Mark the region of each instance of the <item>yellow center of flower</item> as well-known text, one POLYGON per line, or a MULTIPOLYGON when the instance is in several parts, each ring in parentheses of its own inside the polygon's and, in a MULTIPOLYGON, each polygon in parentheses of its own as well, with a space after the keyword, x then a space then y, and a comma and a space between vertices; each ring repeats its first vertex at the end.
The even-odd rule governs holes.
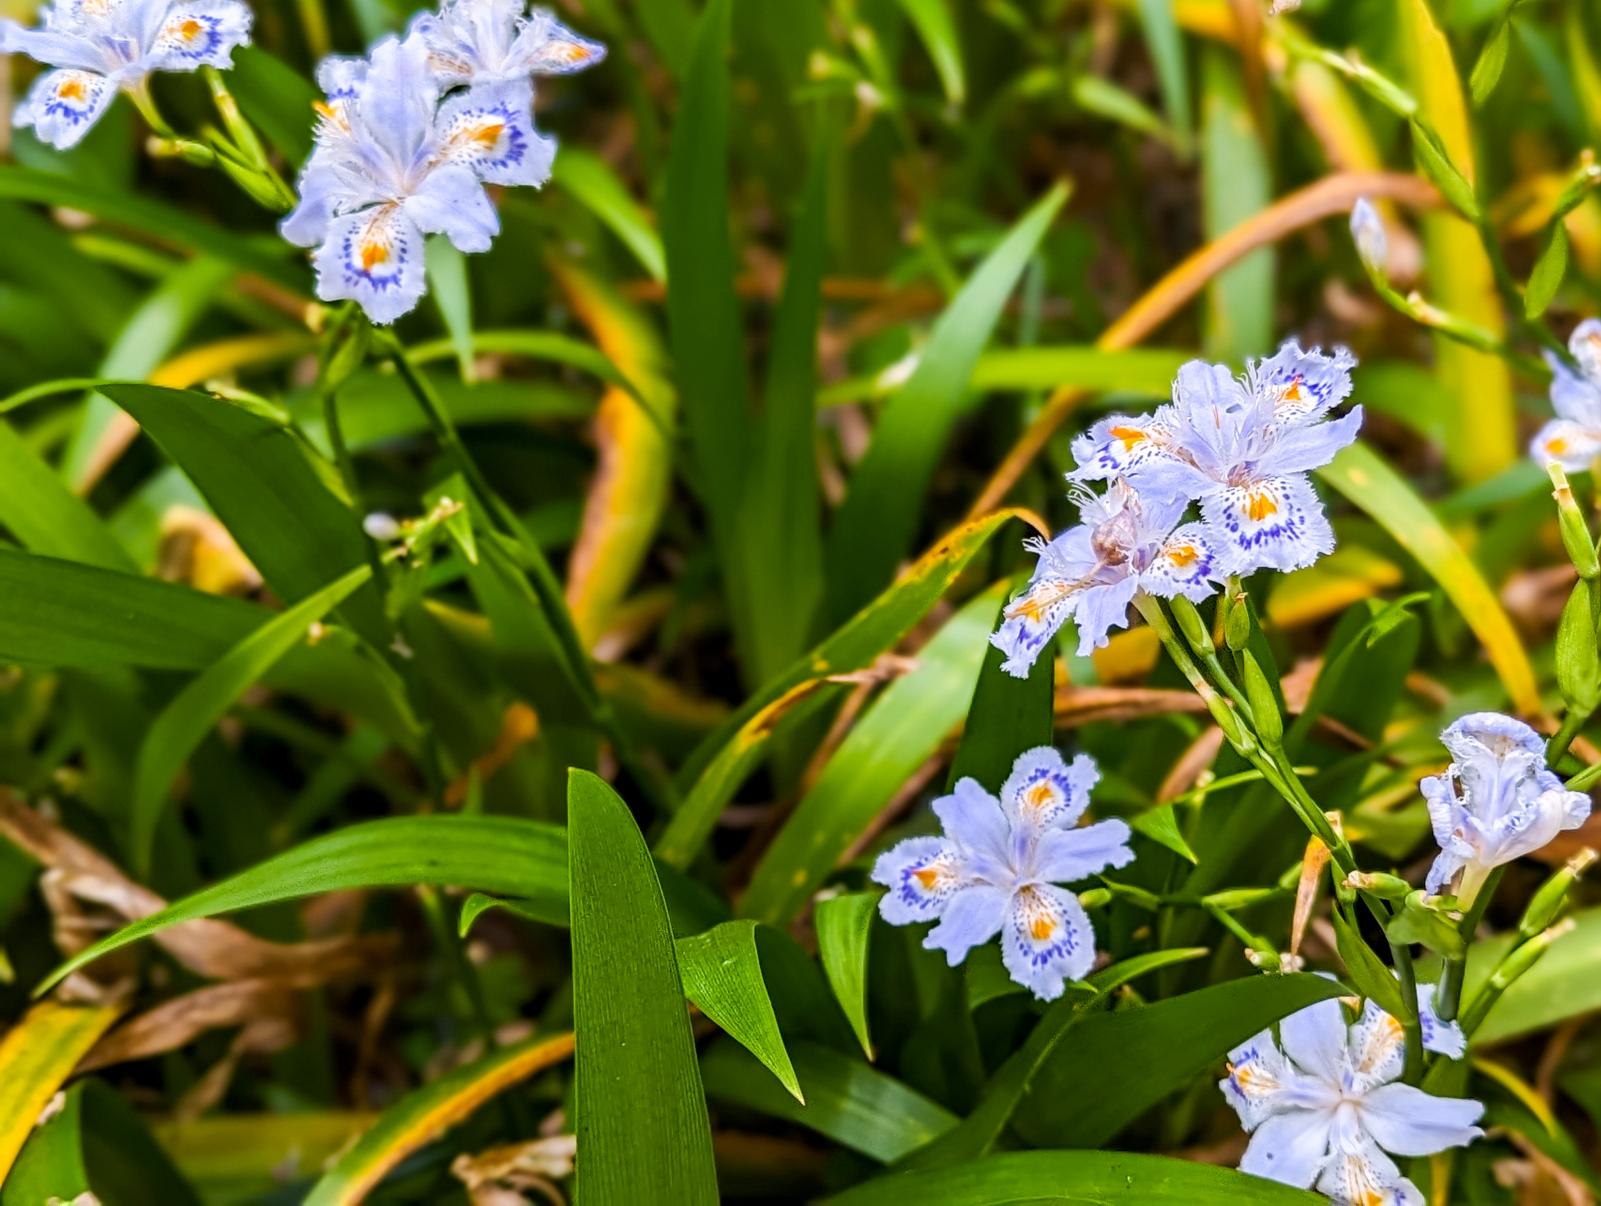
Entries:
POLYGON ((84 83, 76 78, 63 81, 58 88, 58 97, 63 100, 74 101, 80 101, 85 98, 86 90, 84 83))
POLYGON ((1035 917, 1030 926, 1031 936, 1037 941, 1047 941, 1054 935, 1056 928, 1056 922, 1054 918, 1046 915, 1035 917))

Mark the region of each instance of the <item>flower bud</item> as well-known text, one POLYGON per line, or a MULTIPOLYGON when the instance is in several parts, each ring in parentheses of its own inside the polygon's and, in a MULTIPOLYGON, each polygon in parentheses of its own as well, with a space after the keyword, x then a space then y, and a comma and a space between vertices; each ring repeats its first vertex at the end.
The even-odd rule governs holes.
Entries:
POLYGON ((1114 898, 1113 893, 1106 888, 1096 888, 1080 893, 1078 898, 1081 906, 1087 910, 1098 909, 1110 904, 1114 898))
POLYGON ((1356 891, 1363 892, 1385 899, 1394 900, 1405 899, 1414 890, 1406 880, 1388 873, 1374 873, 1357 871, 1349 874, 1344 881, 1346 886, 1356 891))
POLYGON ((1214 693, 1206 695, 1206 702, 1209 710, 1231 745, 1243 756, 1257 749, 1257 741, 1243 724, 1230 703, 1214 693))
POLYGON ((1192 601, 1179 594, 1171 600, 1170 604, 1174 617, 1183 636, 1193 649, 1204 658, 1215 654, 1215 646, 1210 631, 1192 601))
POLYGON ((1589 581, 1601 576, 1601 565, 1598 561, 1595 544, 1582 511, 1575 500, 1562 465, 1553 462, 1546 467, 1554 487, 1553 494, 1558 510, 1559 524, 1565 549, 1581 578, 1589 581))
POLYGON ((1224 625, 1226 642, 1229 648, 1237 652, 1244 649, 1248 645, 1252 627, 1252 619, 1246 595, 1243 590, 1226 592, 1224 597, 1227 608, 1224 625))
POLYGON ((1387 276, 1388 252, 1388 243, 1386 231, 1376 209, 1366 197, 1358 199, 1352 211, 1350 220, 1351 230, 1359 256, 1370 274, 1379 277, 1387 276))
POLYGON ((1267 677, 1254 656, 1248 649, 1240 654, 1246 696, 1257 732, 1268 748, 1277 748, 1282 744, 1284 731, 1283 721, 1278 700, 1267 677))
POLYGON ((1582 849, 1550 877, 1534 894, 1519 924, 1519 933, 1530 939, 1549 927, 1565 905, 1571 887, 1598 858, 1596 851, 1588 847, 1582 849))
POLYGON ((1531 968, 1542 958, 1553 943, 1573 930, 1577 923, 1570 917, 1542 931, 1513 950, 1493 973, 1490 979, 1490 986, 1497 990, 1504 990, 1531 968))

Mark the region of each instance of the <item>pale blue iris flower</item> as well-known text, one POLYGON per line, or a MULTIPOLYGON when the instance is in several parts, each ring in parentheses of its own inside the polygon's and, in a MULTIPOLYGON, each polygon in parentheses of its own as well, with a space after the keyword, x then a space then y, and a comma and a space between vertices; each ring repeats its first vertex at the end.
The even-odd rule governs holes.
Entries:
POLYGON ((1095 962, 1095 937, 1089 918, 1075 895, 1055 885, 1083 880, 1109 867, 1125 867, 1133 858, 1128 824, 1114 819, 1076 828, 1099 776, 1093 760, 1081 754, 1068 765, 1054 748, 1042 747, 1019 756, 998 800, 972 778, 961 779, 953 793, 933 802, 944 834, 906 839, 877 858, 871 879, 889 889, 880 904, 881 915, 893 925, 938 921, 923 943, 926 949, 943 950, 951 967, 962 962, 969 950, 1001 935, 1003 962, 1013 980, 1047 1001, 1060 997, 1068 980, 1083 979, 1095 962))
POLYGON ((1534 439, 1530 448, 1531 456, 1543 466, 1555 461, 1570 473, 1588 469, 1601 454, 1601 320, 1589 319, 1579 324, 1572 333, 1568 348, 1580 371, 1576 373, 1558 357, 1547 351, 1546 357, 1554 374, 1549 394, 1557 418, 1544 425, 1534 439))
POLYGON ((528 83, 534 75, 568 74, 596 65, 605 58, 605 46, 575 34, 544 8, 526 13, 526 0, 448 0, 437 14, 422 14, 410 26, 428 42, 431 68, 446 87, 461 85, 528 83))
POLYGON ((1562 831, 1580 826, 1590 814, 1591 802, 1588 794, 1566 790, 1560 778, 1545 767, 1546 741, 1523 722, 1492 712, 1464 716, 1448 727, 1440 738, 1454 759, 1445 773, 1423 779, 1420 783, 1441 852, 1429 871, 1425 890, 1438 894, 1460 873, 1462 877, 1455 895, 1468 902, 1475 896, 1492 869, 1544 847, 1562 831))
POLYGON ((1076 481, 1126 477, 1144 496, 1197 501, 1218 557, 1220 573, 1244 575, 1263 569, 1290 571, 1308 566, 1333 549, 1334 535, 1307 473, 1327 463, 1356 439, 1364 417, 1359 406, 1332 422, 1327 416, 1350 395, 1354 356, 1340 348, 1332 355, 1304 351, 1291 339, 1271 358, 1251 363, 1246 378, 1237 380, 1225 367, 1194 360, 1182 367, 1174 386, 1174 402, 1147 416, 1115 416, 1099 423, 1074 443, 1076 481))
POLYGON ((1220 579, 1214 547, 1201 524, 1178 525, 1187 504, 1182 499, 1150 498, 1119 478, 1103 496, 1080 493, 1081 523, 1047 543, 1035 538, 1027 545, 1040 559, 1027 590, 1008 607, 1002 627, 990 640, 1008 656, 1003 669, 1022 678, 1070 616, 1078 623, 1081 655, 1106 644, 1111 628, 1126 626, 1129 606, 1140 591, 1166 598, 1182 595, 1196 602, 1213 594, 1220 579))
MULTIPOLYGON (((1241 1164, 1242 1171, 1298 1187, 1315 1188, 1340 1206, 1423 1206, 1424 1196, 1400 1171, 1390 1155, 1425 1156, 1470 1143, 1483 1135, 1477 1124, 1484 1107, 1475 1101, 1435 1096, 1401 1082, 1405 1050, 1404 1030, 1398 1021, 1369 1002, 1357 1022, 1349 1024, 1340 1001, 1332 998, 1292 1014, 1280 1023, 1278 1041, 1266 1030, 1230 1052, 1228 1074, 1219 1085, 1251 1137, 1241 1164)), ((1439 1023, 1431 1012, 1423 1046, 1457 1058, 1465 1048, 1459 1028, 1439 1023)), ((1421 1006, 1430 990, 1422 987, 1418 996, 1421 1006)))
POLYGON ((0 53, 21 53, 55 69, 40 76, 14 114, 14 125, 33 128, 40 140, 60 150, 75 146, 99 120, 120 90, 142 96, 153 71, 190 72, 202 66, 229 67, 234 48, 249 44, 252 14, 241 0, 61 0, 41 10, 39 27, 30 29, 10 20, 0 20, 0 53))
POLYGON ((324 301, 355 300, 375 323, 389 324, 413 308, 425 292, 424 236, 443 233, 463 253, 488 251, 500 221, 483 185, 538 183, 548 177, 553 145, 534 134, 525 97, 504 95, 498 86, 460 91, 442 99, 422 37, 381 41, 366 64, 336 58, 319 74, 330 98, 322 107, 317 144, 300 180, 300 203, 281 225, 283 236, 301 246, 316 246, 317 293, 324 301))

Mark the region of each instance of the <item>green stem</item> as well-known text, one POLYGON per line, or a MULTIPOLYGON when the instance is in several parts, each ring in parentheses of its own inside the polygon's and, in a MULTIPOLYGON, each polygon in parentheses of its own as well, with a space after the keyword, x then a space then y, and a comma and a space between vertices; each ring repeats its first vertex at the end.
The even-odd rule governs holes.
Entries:
POLYGON ((1410 948, 1405 944, 1391 939, 1390 946, 1393 960, 1398 976, 1405 1014, 1401 1019, 1406 1038, 1403 1078, 1407 1084, 1416 1085, 1422 1076, 1424 1048, 1415 969, 1410 948))
POLYGON ((1471 944, 1503 874, 1503 868, 1497 867, 1474 889, 1472 897, 1466 901, 1459 930, 1463 940, 1462 954, 1445 957, 1440 981, 1436 994, 1436 1012, 1443 1022, 1454 1020, 1459 1014, 1464 983, 1467 949, 1471 944))
POLYGON ((1549 741, 1547 749, 1547 766, 1553 769, 1557 766, 1590 717, 1591 713, 1583 710, 1570 708, 1565 713, 1558 731, 1549 741))
POLYGON ((374 328, 373 337, 385 351, 426 417, 443 451, 461 474, 491 522, 517 544, 534 593, 545 614, 593 724, 613 746, 621 763, 659 811, 671 812, 673 800, 672 786, 638 759, 592 675, 588 654, 572 621, 558 579, 539 546, 510 507, 495 492, 467 450, 434 387, 417 368, 403 345, 389 331, 374 328))

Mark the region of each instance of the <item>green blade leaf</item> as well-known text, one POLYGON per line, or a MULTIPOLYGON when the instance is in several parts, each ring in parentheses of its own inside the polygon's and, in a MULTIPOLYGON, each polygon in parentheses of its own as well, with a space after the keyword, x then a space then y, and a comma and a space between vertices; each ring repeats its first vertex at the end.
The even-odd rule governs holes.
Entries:
POLYGON ((778 1088, 756 1060, 731 1042, 714 1044, 702 1058, 702 1072, 709 1096, 804 1126, 872 1159, 889 1164, 950 1130, 957 1120, 951 1113, 908 1086, 854 1058, 811 1042, 793 1042, 791 1053, 806 1102, 804 1106, 778 1088))
POLYGON ((1065 1206, 1165 1206, 1313 1206, 1327 1201, 1322 1196, 1233 1170, 1166 1157, 1116 1152, 1044 1151, 1003 1154, 943 1169, 904 1173, 867 1182, 827 1200, 826 1206, 901 1206, 910 1201, 922 1206, 1020 1206, 1024 1203, 1061 1203, 1065 1206))
POLYGON ((1015 1117, 1015 1126, 1035 1146, 1101 1147, 1150 1107, 1218 1064, 1230 1049, 1293 1012, 1347 991, 1335 981, 1308 974, 1251 977, 1213 986, 1136 1009, 1099 1013, 1084 1020, 1042 1065, 1015 1117), (1096 1085, 1093 1095, 1070 1088, 1083 1085, 1096 1085))
POLYGON ((1008 512, 985 517, 953 532, 888 590, 843 627, 758 692, 705 740, 680 773, 680 781, 690 786, 684 801, 658 840, 655 852, 667 863, 684 869, 710 836, 716 820, 772 736, 772 724, 762 722, 782 699, 828 678, 864 668, 909 631, 947 591, 986 542, 1013 513, 1008 512))
POLYGON ((430 885, 468 887, 520 899, 551 924, 567 923, 567 840, 562 828, 546 823, 506 817, 437 815, 386 819, 353 825, 307 842, 189 896, 127 926, 72 957, 51 973, 36 991, 44 993, 74 971, 105 955, 177 923, 328 892, 356 888, 430 885))
MULTIPOLYGON (((1215 46, 1204 49, 1201 68, 1203 93, 1201 143, 1204 225, 1208 239, 1218 238, 1266 208, 1274 198, 1270 162, 1247 98, 1237 58, 1215 46)), ((1274 306, 1277 256, 1272 245, 1258 248, 1207 284, 1205 308, 1205 347, 1209 358, 1237 363, 1247 357, 1271 354, 1276 342, 1274 306)))
MULTIPOLYGON (((194 484, 268 583, 287 601, 302 600, 339 575, 367 562, 367 547, 357 516, 335 490, 333 471, 281 422, 244 405, 199 393, 148 386, 107 386, 104 394, 131 415, 194 484)), ((376 584, 354 594, 341 610, 354 629, 382 649, 390 644, 389 629, 376 584)))
POLYGON ((822 533, 816 446, 816 355, 826 234, 828 166, 835 139, 824 137, 815 152, 800 215, 792 239, 783 293, 776 313, 762 410, 754 424, 753 468, 747 476, 739 515, 742 561, 730 569, 745 612, 754 663, 744 667, 747 682, 757 686, 783 671, 804 649, 821 593, 822 533))
POLYGON ((867 969, 872 921, 878 907, 879 892, 835 895, 818 902, 814 914, 819 957, 828 981, 868 1059, 874 1059, 867 1018, 867 969))
POLYGON ((130 814, 129 857, 138 878, 148 877, 154 839, 169 787, 187 760, 236 699, 294 647, 307 639, 309 628, 372 578, 372 569, 364 565, 328 585, 254 631, 190 683, 155 720, 140 747, 130 814))
MULTIPOLYGON (((952 764, 948 783, 953 787, 963 777, 975 778, 987 790, 998 791, 1019 755, 1031 749, 1054 744, 1054 654, 1037 658, 1029 674, 1020 680, 1001 669, 1008 655, 991 645, 986 649, 984 663, 972 696, 962 737, 952 764)), ((991 623, 991 632, 999 630, 1007 605, 1004 598, 991 623)))
POLYGON ((139 1201, 160 1202, 174 1206, 198 1206, 200 1200, 152 1137, 133 1106, 102 1082, 88 1079, 69 1086, 48 1126, 37 1126, 0 1191, 0 1206, 25 1206, 52 1201, 94 1200, 112 1204, 139 1201))
POLYGON ((569 781, 569 831, 572 896, 573 1007, 578 1045, 575 1082, 578 1145, 586 1154, 577 1192, 594 1202, 717 1203, 718 1193, 709 1122, 665 902, 644 840, 626 805, 602 779, 574 770, 569 781), (617 939, 627 934, 626 957, 617 939))
POLYGON ((910 20, 934 65, 949 104, 960 107, 966 99, 966 83, 962 60, 960 39, 948 0, 901 0, 901 7, 910 20))
POLYGON ((867 453, 855 471, 846 499, 836 514, 825 547, 827 582, 824 621, 836 625, 883 588, 912 543, 929 481, 958 419, 969 410, 969 383, 981 353, 990 340, 1009 296, 1068 196, 1068 187, 1060 183, 1027 213, 977 269, 935 327, 912 378, 885 404, 867 453))
POLYGON ((16 540, 35 552, 112 570, 132 571, 137 568, 132 558, 85 500, 71 490, 56 472, 39 457, 10 424, 0 420, 0 477, 7 485, 0 493, 0 520, 16 540))
POLYGON ((260 240, 238 235, 209 224, 191 212, 164 205, 126 190, 111 188, 56 173, 8 165, 0 166, 0 198, 26 201, 88 213, 107 222, 137 230, 182 248, 224 260, 236 267, 260 274, 280 285, 302 292, 306 291, 306 270, 288 259, 291 248, 275 236, 264 236, 260 240))
POLYGON ((679 939, 675 948, 685 996, 724 1031, 757 1057, 801 1104, 805 1103, 781 1034, 761 968, 754 921, 728 921, 704 933, 679 939))
POLYGON ((734 287, 735 263, 729 227, 728 182, 730 83, 728 62, 731 0, 710 0, 696 26, 693 55, 677 114, 663 209, 663 230, 670 284, 667 303, 672 352, 677 365, 684 418, 702 499, 725 566, 736 566, 735 525, 751 438, 746 375, 741 339, 742 319, 734 287))
POLYGON ((581 149, 564 147, 554 164, 552 183, 568 191, 610 229, 629 250, 654 281, 666 281, 666 257, 661 237, 649 216, 635 200, 610 166, 599 157, 581 149))
POLYGON ((1330 465, 1318 471, 1320 476, 1378 524, 1435 579, 1481 642, 1517 712, 1537 716, 1543 706, 1532 668, 1513 624, 1477 565, 1410 485, 1365 443, 1359 442, 1341 451, 1330 465))
POLYGON ((1138 0, 1138 10, 1141 26, 1156 69, 1164 107, 1183 144, 1188 147, 1193 131, 1193 107, 1190 99, 1189 78, 1182 37, 1171 5, 1161 0, 1138 0))
POLYGON ((441 236, 429 239, 425 247, 426 270, 430 293, 442 317, 456 355, 460 377, 465 382, 471 383, 475 378, 471 287, 466 256, 447 239, 441 236))
MULTIPOLYGON (((213 302, 216 295, 234 273, 225 261, 203 256, 174 267, 153 291, 129 314, 98 367, 97 377, 140 381, 156 370, 213 302)), ((76 491, 85 491, 104 471, 105 444, 117 409, 103 394, 89 395, 78 427, 66 451, 62 472, 76 491)))
POLYGON ((890 685, 855 726, 782 828, 756 869, 739 912, 777 926, 790 922, 885 807, 967 714, 975 682, 989 646, 986 639, 993 623, 999 592, 991 590, 968 604, 918 653, 916 669, 890 685))
POLYGON ((1525 292, 1525 316, 1531 319, 1539 318, 1547 310, 1562 282, 1568 263, 1569 239, 1564 221, 1559 219, 1553 223, 1550 237, 1531 274, 1525 292))

